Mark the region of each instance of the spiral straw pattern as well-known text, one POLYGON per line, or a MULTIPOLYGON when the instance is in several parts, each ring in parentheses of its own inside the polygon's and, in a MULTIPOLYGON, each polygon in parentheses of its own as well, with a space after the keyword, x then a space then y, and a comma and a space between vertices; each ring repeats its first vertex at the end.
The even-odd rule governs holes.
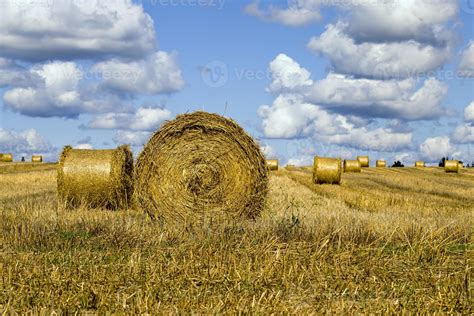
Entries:
POLYGON ((165 123, 150 139, 137 160, 135 174, 135 194, 138 204, 153 218, 165 221, 178 221, 194 217, 225 214, 234 217, 240 216, 255 218, 264 207, 268 188, 268 179, 265 159, 257 143, 235 122, 221 116, 204 112, 195 112, 190 114, 179 115, 175 120, 165 123))

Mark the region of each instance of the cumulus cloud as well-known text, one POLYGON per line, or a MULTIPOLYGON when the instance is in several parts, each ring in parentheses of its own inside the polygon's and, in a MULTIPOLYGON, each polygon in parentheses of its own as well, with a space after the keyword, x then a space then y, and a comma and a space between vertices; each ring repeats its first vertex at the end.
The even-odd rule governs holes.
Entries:
POLYGON ((465 108, 464 113, 464 118, 465 122, 472 123, 474 123, 474 101, 473 101, 465 108))
POLYGON ((474 41, 470 40, 468 47, 464 50, 461 56, 461 60, 459 66, 459 70, 462 76, 471 78, 474 77, 474 41))
POLYGON ((29 75, 31 79, 31 83, 24 87, 16 87, 5 92, 3 99, 5 106, 10 109, 28 116, 39 117, 76 117, 82 113, 98 113, 120 108, 121 103, 117 98, 113 99, 101 98, 96 92, 88 91, 80 84, 84 73, 75 62, 64 62, 56 61, 50 63, 35 65, 29 71, 29 75))
POLYGON ((37 130, 33 129, 29 129, 19 132, 11 130, 0 128, 0 152, 10 152, 14 154, 22 154, 26 155, 33 154, 50 154, 56 151, 56 148, 41 135, 37 130))
POLYGON ((276 153, 272 146, 271 146, 267 144, 263 144, 265 145, 261 145, 261 149, 266 158, 271 159, 276 157, 276 153))
POLYGON ((463 144, 474 143, 474 125, 464 124, 460 124, 462 125, 457 126, 453 133, 452 138, 455 143, 463 144))
POLYGON ((184 85, 184 81, 181 74, 181 71, 178 65, 175 54, 159 51, 142 60, 128 61, 123 61, 114 59, 96 64, 92 70, 101 74, 104 79, 102 85, 107 88, 121 92, 139 94, 154 94, 171 92, 180 90, 184 85))
POLYGON ((433 78, 426 79, 418 89, 417 79, 393 80, 355 79, 346 75, 342 75, 331 73, 324 79, 315 82, 308 91, 306 97, 308 101, 320 104, 342 113, 350 113, 364 117, 392 118, 410 120, 434 119, 445 113, 441 103, 447 94, 448 89, 446 84, 433 78))
POLYGON ((133 146, 142 146, 147 143, 151 135, 151 132, 143 131, 138 131, 118 130, 113 139, 115 143, 120 144, 127 144, 133 146))
POLYGON ((318 53, 328 58, 334 71, 341 73, 365 77, 378 78, 401 78, 421 75, 437 69, 445 63, 450 56, 450 47, 446 46, 433 46, 420 43, 412 40, 408 41, 398 42, 377 43, 367 42, 358 43, 346 33, 347 24, 339 21, 336 25, 331 24, 327 26, 325 32, 317 37, 313 37, 307 45, 313 52, 318 53))
POLYGON ((287 90, 293 91, 299 88, 311 85, 313 82, 310 78, 311 75, 309 71, 302 67, 296 62, 291 58, 284 54, 279 54, 274 60, 270 62, 269 68, 272 76, 272 82, 269 87, 268 90, 272 92, 279 92, 287 90))
POLYGON ((474 102, 472 102, 464 109, 464 122, 458 125, 452 134, 452 138, 453 142, 460 144, 465 144, 474 143, 474 102))
POLYGON ((263 120, 262 126, 265 136, 271 138, 283 138, 287 139, 307 137, 315 133, 334 134, 341 128, 348 126, 347 119, 340 115, 334 115, 329 113, 318 106, 313 104, 303 102, 300 96, 292 94, 282 94, 275 99, 272 106, 264 105, 259 108, 258 113, 263 120))
POLYGON ((379 128, 372 130, 365 127, 357 127, 344 116, 337 114, 331 114, 319 106, 314 104, 303 102, 300 96, 288 94, 278 95, 272 106, 265 105, 260 108, 258 113, 263 120, 262 125, 265 136, 271 138, 282 138, 289 139, 305 137, 310 137, 327 143, 365 150, 388 151, 394 151, 410 147, 412 140, 412 134, 409 132, 405 133, 401 132, 394 132, 386 128, 379 128))
POLYGON ((85 149, 89 150, 93 149, 93 146, 89 143, 79 143, 73 147, 76 149, 85 149))
POLYGON ((437 45, 444 44, 452 35, 450 32, 446 31, 445 24, 454 19, 459 11, 457 1, 451 0, 429 1, 408 0, 396 1, 363 2, 358 2, 352 6, 342 6, 348 9, 349 13, 348 21, 349 21, 348 33, 359 42, 365 41, 370 42, 397 42, 413 40, 422 43, 437 45))
POLYGON ((0 2, 0 10, 2 14, 0 21, 0 54, 9 57, 35 61, 42 60, 86 58, 100 58, 111 56, 131 57, 135 58, 143 56, 156 49, 156 42, 153 21, 149 15, 145 13, 142 6, 134 3, 130 0, 98 1, 100 0, 82 1, 67 0, 61 1, 51 1, 47 0, 31 1, 6 0, 0 2))
POLYGON ((311 80, 311 75, 309 71, 302 67, 290 57, 284 54, 279 54, 270 64, 270 71, 273 78, 268 90, 272 92, 289 92, 301 94, 307 102, 320 105, 331 110, 342 114, 370 118, 389 118, 411 120, 431 119, 436 118, 445 113, 441 103, 448 91, 447 85, 433 78, 426 79, 419 87, 419 81, 412 78, 400 80, 395 79, 383 80, 356 78, 346 75, 334 73, 329 73, 326 78, 316 81, 311 80))
POLYGON ((256 0, 245 7, 244 11, 249 15, 254 16, 264 21, 271 22, 275 22, 290 26, 302 26, 314 22, 321 21, 321 15, 319 12, 320 0, 292 0, 288 1, 289 5, 287 8, 282 8, 271 5, 263 9, 259 7, 259 1, 256 0))
POLYGON ((108 113, 95 117, 88 123, 87 127, 94 129, 119 129, 141 131, 152 131, 157 129, 163 122, 172 118, 172 114, 169 110, 160 108, 144 107, 140 107, 133 113, 108 113))
POLYGON ((438 136, 440 137, 427 138, 424 142, 420 144, 419 149, 421 155, 426 161, 431 162, 436 162, 443 157, 452 156, 455 151, 456 153, 456 149, 451 143, 449 137, 445 136, 438 136))

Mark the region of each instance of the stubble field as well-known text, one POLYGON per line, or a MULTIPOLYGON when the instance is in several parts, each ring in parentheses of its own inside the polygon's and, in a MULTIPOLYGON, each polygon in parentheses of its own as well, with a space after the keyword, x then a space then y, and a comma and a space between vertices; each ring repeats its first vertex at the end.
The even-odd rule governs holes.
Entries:
POLYGON ((163 225, 150 219, 139 210, 112 211, 83 209, 67 210, 58 204, 56 197, 56 172, 54 164, 17 168, 0 166, 0 312, 100 312, 110 311, 131 313, 160 312, 187 312, 210 313, 234 312, 267 313, 274 312, 309 313, 316 312, 347 313, 401 312, 405 311, 474 313, 473 302, 474 283, 472 270, 473 250, 474 170, 463 169, 460 174, 447 174, 439 168, 369 168, 358 174, 344 174, 342 186, 312 185, 309 168, 284 169, 271 174, 269 202, 264 212, 256 221, 215 219, 211 215, 199 221, 163 225))

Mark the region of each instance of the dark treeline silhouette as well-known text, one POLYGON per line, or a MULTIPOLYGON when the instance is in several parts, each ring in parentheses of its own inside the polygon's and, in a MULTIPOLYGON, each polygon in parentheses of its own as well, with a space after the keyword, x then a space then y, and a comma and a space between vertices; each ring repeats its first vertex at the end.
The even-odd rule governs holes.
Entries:
POLYGON ((403 165, 400 161, 395 161, 392 165, 392 167, 404 167, 404 163, 403 165))

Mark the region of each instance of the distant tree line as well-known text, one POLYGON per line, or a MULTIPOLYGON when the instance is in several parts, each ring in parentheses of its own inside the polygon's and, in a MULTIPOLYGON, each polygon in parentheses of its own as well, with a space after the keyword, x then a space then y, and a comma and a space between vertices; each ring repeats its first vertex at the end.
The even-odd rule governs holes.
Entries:
MULTIPOLYGON (((444 167, 445 165, 445 161, 450 160, 449 157, 442 157, 439 162, 438 165, 440 167, 444 167)), ((401 161, 397 160, 398 161, 394 161, 394 162, 392 165, 392 167, 404 167, 404 165, 401 161)), ((470 163, 470 166, 468 162, 465 166, 467 168, 474 168, 474 161, 470 163)), ((464 164, 463 161, 458 161, 462 164, 464 164)), ((454 160, 453 158, 452 160, 454 160)))

